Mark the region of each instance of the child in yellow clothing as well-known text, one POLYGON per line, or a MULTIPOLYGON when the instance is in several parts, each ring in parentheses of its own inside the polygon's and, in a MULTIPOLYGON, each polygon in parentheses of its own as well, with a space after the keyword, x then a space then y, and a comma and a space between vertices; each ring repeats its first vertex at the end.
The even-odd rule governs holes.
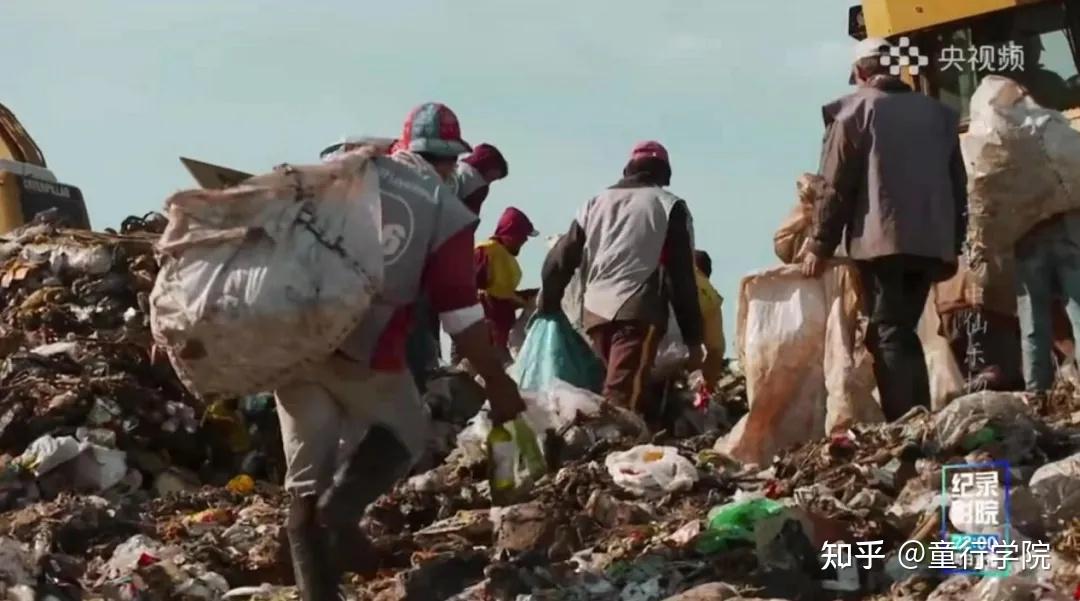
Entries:
POLYGON ((707 349, 706 360, 701 372, 708 390, 714 389, 723 371, 724 365, 725 339, 723 328, 722 307, 723 299, 709 281, 712 271, 711 257, 704 251, 696 250, 694 254, 695 264, 695 274, 703 323, 704 343, 707 349))
POLYGON ((513 207, 508 207, 499 220, 494 236, 478 244, 473 257, 476 270, 477 286, 487 319, 491 327, 494 346, 507 353, 509 334, 516 320, 517 311, 526 304, 517 292, 523 274, 516 258, 527 239, 538 235, 532 223, 523 212, 513 207))

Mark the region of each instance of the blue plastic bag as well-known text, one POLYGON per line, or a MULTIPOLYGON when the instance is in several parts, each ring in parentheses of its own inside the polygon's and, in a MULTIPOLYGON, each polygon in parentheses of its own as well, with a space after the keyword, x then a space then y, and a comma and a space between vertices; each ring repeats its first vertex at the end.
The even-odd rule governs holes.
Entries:
POLYGON ((602 386, 605 370, 603 364, 586 342, 573 327, 563 313, 555 315, 537 315, 529 325, 525 338, 512 370, 512 374, 522 391, 538 392, 547 389, 554 380, 558 379, 583 389, 599 392, 602 386))

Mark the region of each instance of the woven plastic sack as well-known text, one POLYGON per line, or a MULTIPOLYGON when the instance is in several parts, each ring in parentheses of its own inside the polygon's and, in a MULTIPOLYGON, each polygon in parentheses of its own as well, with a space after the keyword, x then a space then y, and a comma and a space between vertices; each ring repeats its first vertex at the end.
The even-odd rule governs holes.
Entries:
POLYGON ((604 368, 600 360, 563 314, 551 315, 537 315, 528 328, 525 340, 512 367, 511 373, 522 391, 542 391, 547 389, 558 379, 574 386, 595 392, 599 392, 604 375, 604 368))
POLYGON ((798 265, 780 266, 749 275, 741 281, 737 322, 738 357, 746 375, 749 411, 724 438, 717 441, 716 449, 746 463, 765 464, 785 448, 823 437, 829 431, 856 423, 871 423, 883 420, 880 407, 873 399, 874 381, 871 358, 860 338, 859 315, 861 296, 857 274, 851 261, 831 261, 820 278, 804 278, 798 265))
MULTIPOLYGON (((972 97, 970 126, 961 143, 969 180, 969 223, 970 265, 980 284, 985 287, 990 275, 1004 268, 1004 259, 1012 254, 1013 245, 1036 224, 1056 214, 1080 208, 1080 135, 1061 112, 1041 107, 1025 94, 1020 85, 1010 79, 992 75, 984 78, 972 97)), ((971 291, 976 295, 982 291, 980 286, 971 291)))
POLYGON ((280 387, 306 367, 329 356, 363 318, 382 281, 381 214, 378 179, 370 160, 376 150, 365 148, 317 166, 283 166, 227 190, 191 190, 176 194, 165 203, 169 224, 156 246, 161 266, 151 297, 151 327, 156 345, 166 351, 180 379, 195 394, 207 399, 242 396, 280 387))

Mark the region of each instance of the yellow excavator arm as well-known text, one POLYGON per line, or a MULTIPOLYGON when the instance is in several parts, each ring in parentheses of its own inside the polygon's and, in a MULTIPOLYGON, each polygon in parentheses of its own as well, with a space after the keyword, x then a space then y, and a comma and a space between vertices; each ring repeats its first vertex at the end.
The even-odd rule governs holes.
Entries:
POLYGON ((47 166, 41 150, 12 112, 0 103, 0 235, 29 222, 35 215, 52 210, 58 212, 64 223, 70 227, 90 229, 90 222, 81 191, 76 187, 59 182, 47 166))

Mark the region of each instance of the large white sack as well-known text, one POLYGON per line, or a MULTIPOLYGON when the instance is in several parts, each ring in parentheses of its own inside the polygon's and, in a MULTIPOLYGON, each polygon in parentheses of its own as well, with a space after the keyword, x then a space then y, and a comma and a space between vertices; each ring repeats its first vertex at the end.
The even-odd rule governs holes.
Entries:
POLYGON ((1080 208, 1080 133, 1072 128, 1063 113, 1038 106, 1016 82, 1000 76, 986 76, 972 97, 969 131, 960 141, 969 179, 969 222, 970 262, 979 282, 985 285, 988 277, 1006 267, 1002 262, 1012 255, 1013 245, 1036 224, 1056 214, 1080 208))
POLYGON ((831 261, 821 278, 805 278, 799 265, 778 266, 743 278, 740 288, 737 325, 738 356, 747 379, 749 411, 728 435, 718 441, 716 448, 743 462, 763 464, 784 448, 823 437, 828 430, 856 422, 875 422, 883 419, 880 407, 873 399, 874 381, 870 356, 859 339, 858 323, 861 299, 856 269, 850 261, 831 261))
POLYGON ((228 190, 194 190, 177 193, 165 203, 169 224, 157 245, 161 267, 151 297, 151 325, 155 343, 166 351, 181 380, 194 393, 205 398, 241 396, 279 387, 305 367, 330 355, 364 316, 382 281, 381 216, 378 179, 370 158, 374 150, 364 148, 332 162, 311 166, 283 166, 228 190))

